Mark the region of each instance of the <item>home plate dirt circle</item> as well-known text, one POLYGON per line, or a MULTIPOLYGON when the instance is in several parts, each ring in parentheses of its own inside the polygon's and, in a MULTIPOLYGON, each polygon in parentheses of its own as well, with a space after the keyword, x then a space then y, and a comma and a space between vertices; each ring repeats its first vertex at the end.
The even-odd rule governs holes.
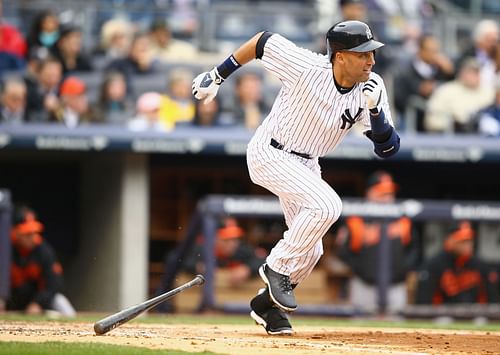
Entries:
POLYGON ((50 342, 90 342, 142 347, 153 349, 172 349, 197 352, 210 351, 225 354, 249 355, 254 354, 283 354, 285 349, 287 355, 300 354, 386 354, 400 355, 431 354, 500 354, 500 332, 410 329, 362 328, 350 328, 311 326, 295 326, 296 335, 273 337, 266 335, 262 329, 253 325, 191 325, 174 325, 135 323, 126 324, 102 336, 96 336, 91 323, 0 321, 0 341, 50 342))

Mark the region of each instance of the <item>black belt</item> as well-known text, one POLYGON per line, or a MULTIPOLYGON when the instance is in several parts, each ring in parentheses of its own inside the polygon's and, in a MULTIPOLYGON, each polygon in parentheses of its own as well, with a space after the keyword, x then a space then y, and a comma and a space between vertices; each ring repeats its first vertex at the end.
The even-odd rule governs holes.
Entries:
MULTIPOLYGON (((270 145, 275 148, 280 150, 284 150, 284 146, 280 143, 275 140, 276 139, 271 138, 271 140, 270 145)), ((288 152, 306 159, 312 159, 312 156, 308 154, 298 152, 291 150, 290 151, 286 150, 288 152)))

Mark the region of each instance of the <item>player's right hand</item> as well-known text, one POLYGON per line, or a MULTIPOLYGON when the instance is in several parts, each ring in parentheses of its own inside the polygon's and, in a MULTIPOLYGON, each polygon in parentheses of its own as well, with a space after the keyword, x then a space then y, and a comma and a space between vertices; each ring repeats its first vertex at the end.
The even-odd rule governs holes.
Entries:
POLYGON ((365 96, 366 100, 367 106, 371 113, 377 114, 381 111, 380 102, 381 104, 382 93, 384 86, 381 78, 377 76, 371 76, 369 80, 363 85, 362 91, 365 96))
POLYGON ((211 71, 202 73, 197 76, 193 81, 192 88, 192 92, 196 99, 203 100, 205 104, 213 100, 217 94, 220 85, 224 80, 219 74, 215 66, 211 71))

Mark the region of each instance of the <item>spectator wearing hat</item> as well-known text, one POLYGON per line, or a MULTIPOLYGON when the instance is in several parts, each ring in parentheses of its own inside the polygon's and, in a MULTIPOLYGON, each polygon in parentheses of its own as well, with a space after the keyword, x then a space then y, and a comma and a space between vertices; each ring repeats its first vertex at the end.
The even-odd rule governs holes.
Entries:
POLYGON ((161 94, 154 92, 146 92, 139 97, 136 104, 136 116, 128 122, 128 129, 132 131, 147 131, 168 132, 167 128, 160 119, 160 115, 159 115, 162 99, 161 94))
POLYGON ((104 56, 107 62, 113 60, 126 57, 128 53, 134 32, 134 24, 126 19, 122 18, 112 18, 104 23, 101 28, 100 37, 100 45, 95 54, 100 54, 104 56))
POLYGON ((151 49, 153 57, 165 63, 173 62, 190 62, 194 63, 198 58, 198 52, 195 46, 186 41, 180 40, 173 38, 173 35, 167 22, 163 21, 154 21, 150 29, 151 49))
POLYGON ((480 74, 480 63, 474 58, 469 58, 463 62, 456 79, 445 83, 438 87, 430 96, 427 105, 424 121, 425 132, 442 133, 465 133, 476 132, 474 116, 478 111, 485 108, 493 102, 494 95, 494 91, 492 87, 481 85, 480 74))
POLYGON ((418 273, 416 303, 423 304, 446 304, 469 303, 495 303, 499 301, 498 290, 498 273, 490 268, 473 254, 475 233, 469 221, 461 221, 450 229, 445 240, 443 250, 437 255, 427 261, 418 273))
MULTIPOLYGON (((353 275, 349 282, 349 295, 351 304, 361 310, 370 312, 393 313, 403 309, 407 302, 406 276, 413 267, 417 255, 414 247, 411 221, 406 217, 384 221, 356 216, 346 218, 344 225, 340 228, 337 239, 338 254, 342 261, 349 266, 353 275)), ((378 171, 371 175, 368 180, 365 196, 367 203, 376 203, 381 204, 394 203, 398 187, 390 174, 384 171, 378 171)))
MULTIPOLYGON (((228 217, 222 222, 222 226, 218 229, 216 237, 214 254, 216 258, 216 267, 222 269, 229 271, 229 282, 232 287, 238 287, 251 278, 257 276, 259 267, 265 262, 266 252, 258 248, 254 248, 243 240, 244 235, 244 231, 238 224, 234 218, 228 217)), ((200 241, 193 249, 184 261, 183 268, 189 272, 195 274, 204 272, 203 256, 204 248, 200 241)))
POLYGON ((96 123, 100 122, 99 117, 95 115, 89 104, 85 84, 82 80, 75 76, 68 76, 62 83, 60 89, 60 105, 54 112, 50 120, 61 123, 70 128, 74 128, 84 123, 96 123))
POLYGON ((478 115, 478 130, 481 135, 492 137, 500 137, 500 74, 496 77, 495 90, 495 99, 492 105, 489 106, 483 110, 480 111, 478 115))
POLYGON ((83 51, 82 40, 82 33, 80 28, 70 24, 61 26, 60 35, 51 53, 61 62, 63 69, 63 73, 65 76, 69 73, 74 72, 83 72, 92 71, 92 65, 91 61, 83 51))
POLYGON ((7 310, 17 310, 24 311, 29 314, 40 314, 45 310, 51 310, 56 311, 66 316, 75 316, 75 310, 69 301, 62 293, 63 286, 62 267, 57 260, 53 248, 40 236, 45 226, 37 219, 33 210, 25 206, 16 208, 11 234, 12 246, 11 283, 11 294, 6 303, 7 310))

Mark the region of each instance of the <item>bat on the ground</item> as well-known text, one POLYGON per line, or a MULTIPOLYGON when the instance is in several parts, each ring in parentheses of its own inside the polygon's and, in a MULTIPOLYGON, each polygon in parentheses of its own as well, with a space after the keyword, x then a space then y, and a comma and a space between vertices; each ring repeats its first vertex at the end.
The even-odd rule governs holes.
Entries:
POLYGON ((97 335, 102 335, 136 317, 142 313, 156 306, 166 300, 167 300, 181 292, 196 285, 201 285, 206 281, 202 275, 197 275, 194 279, 176 288, 151 299, 135 305, 97 321, 94 325, 94 330, 97 335))

